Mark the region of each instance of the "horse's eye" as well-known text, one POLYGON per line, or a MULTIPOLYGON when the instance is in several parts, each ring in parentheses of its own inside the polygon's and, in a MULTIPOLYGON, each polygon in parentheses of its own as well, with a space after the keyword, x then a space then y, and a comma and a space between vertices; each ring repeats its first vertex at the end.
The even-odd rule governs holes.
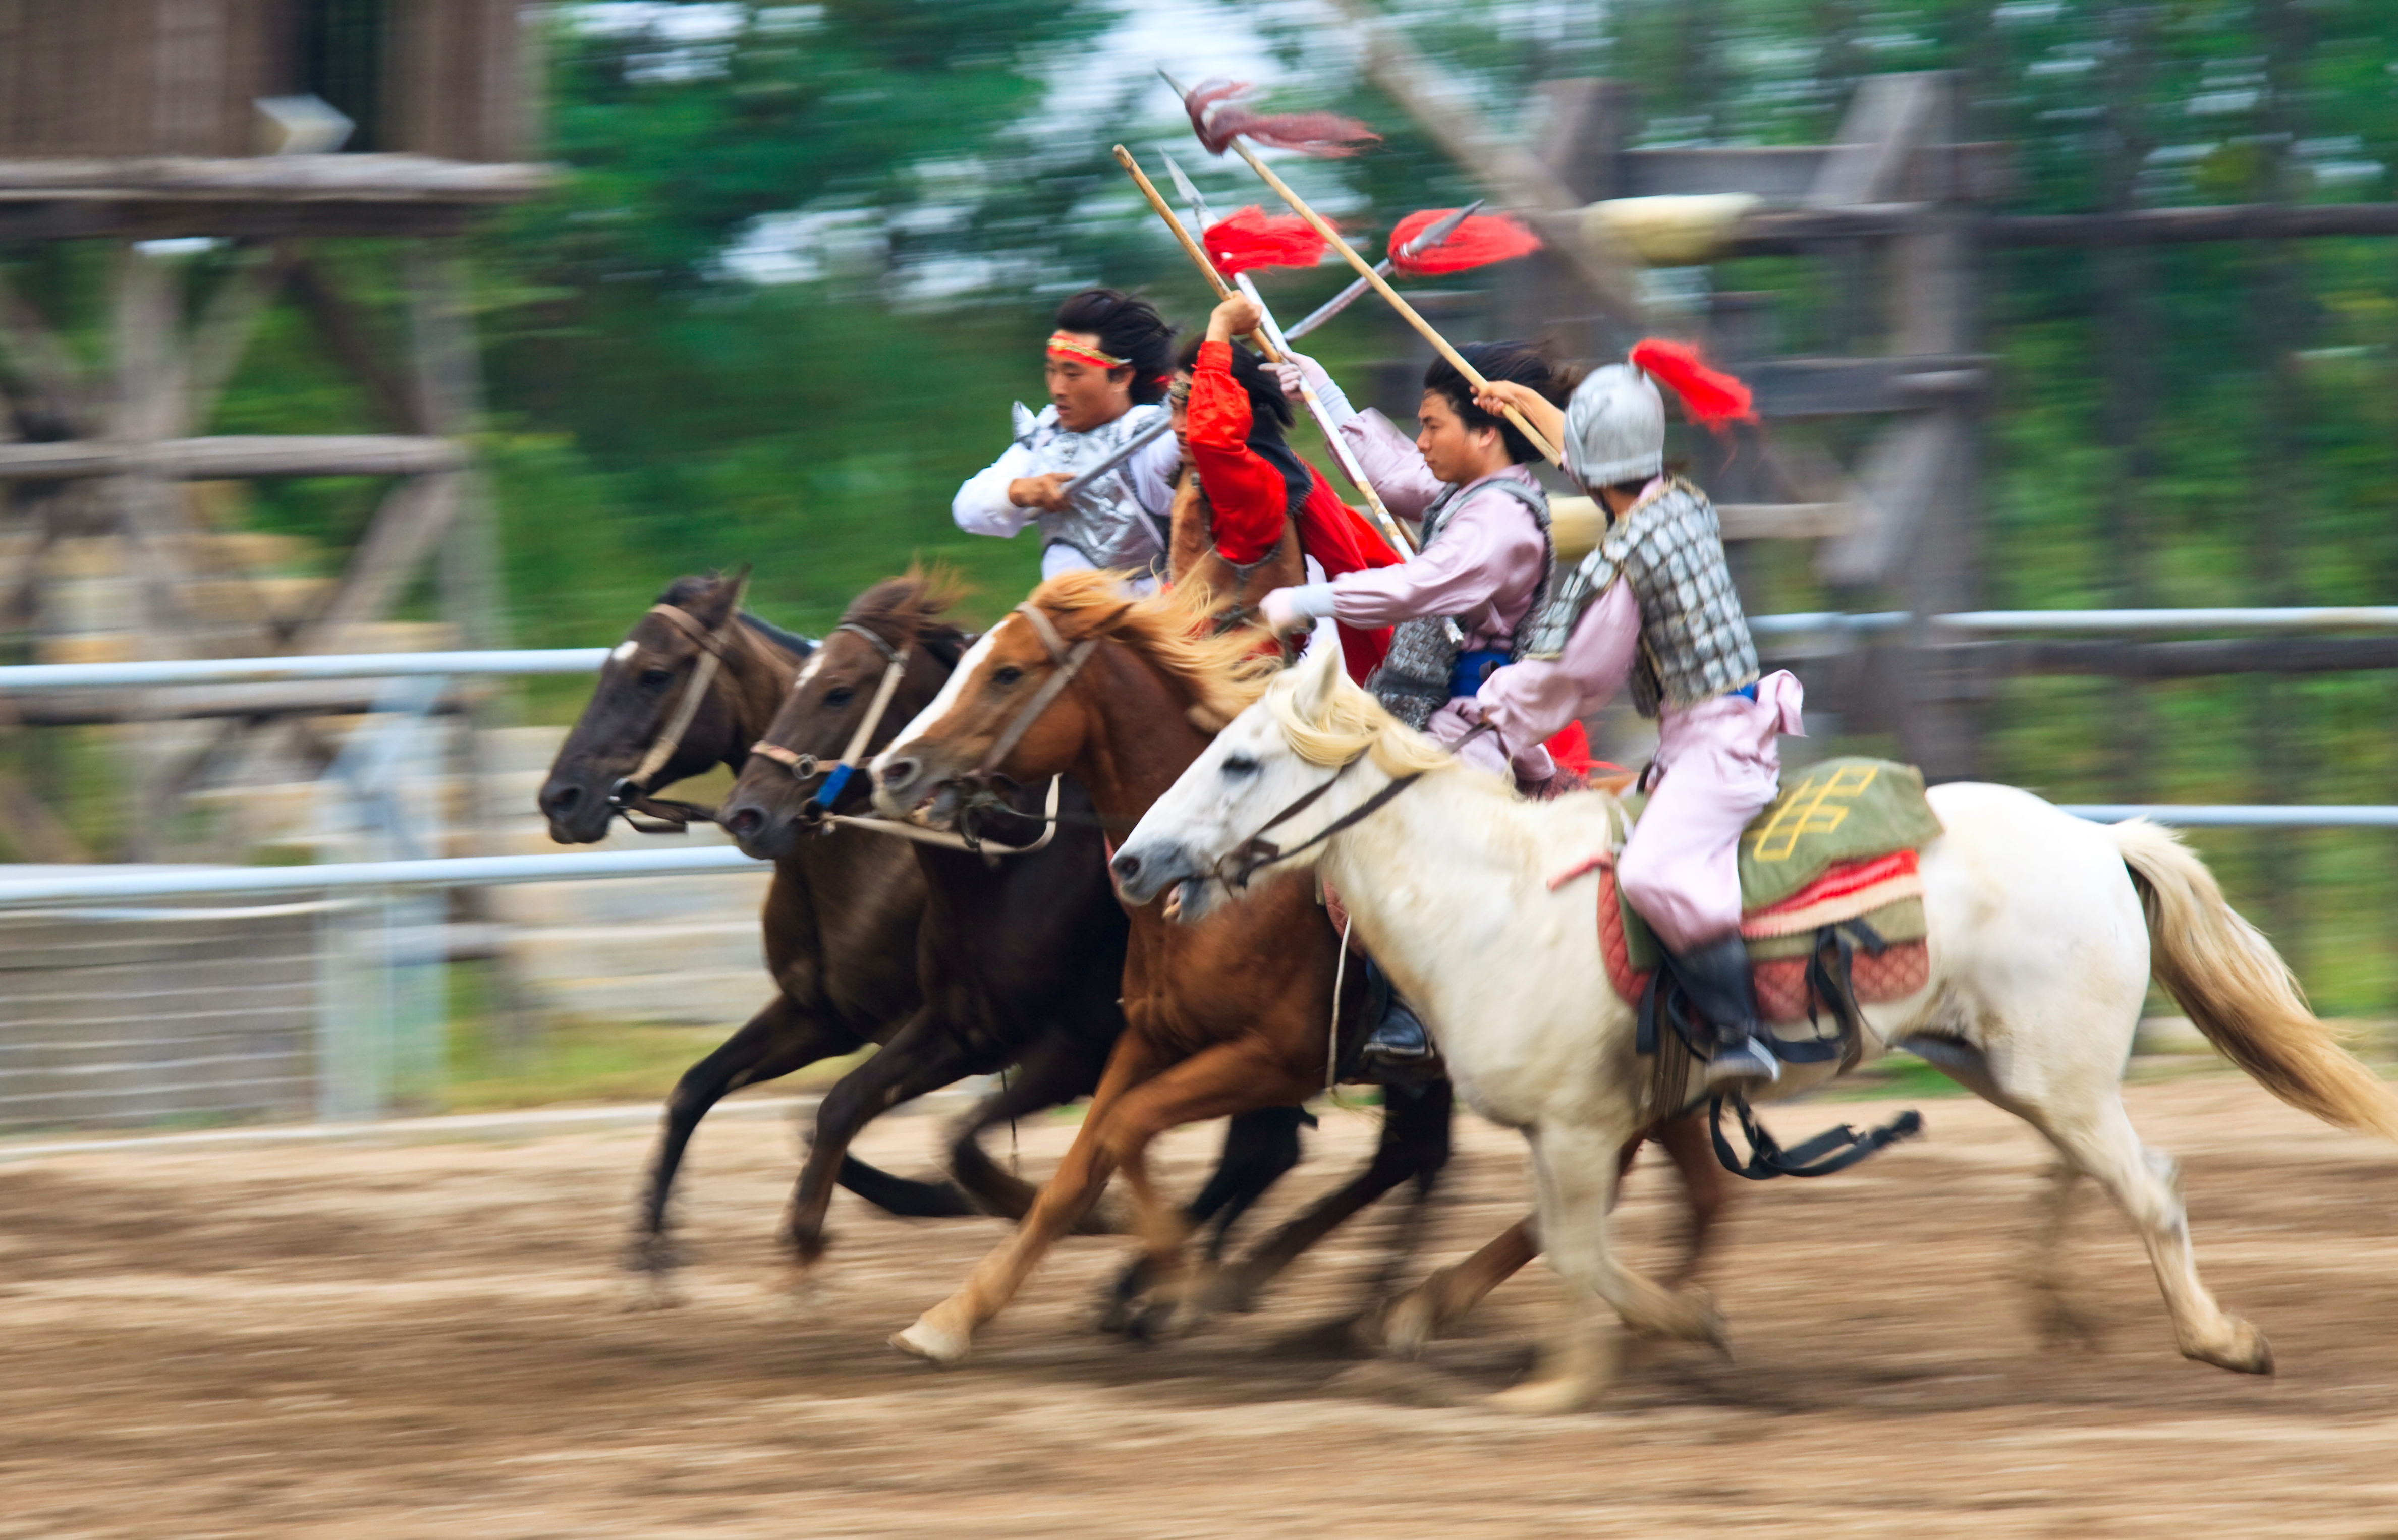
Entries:
POLYGON ((995 671, 992 676, 994 684, 1004 687, 1011 686, 1020 681, 1023 676, 1022 669, 1014 665, 1004 665, 995 671))
POLYGON ((1227 777, 1253 775, 1259 770, 1259 763, 1253 758, 1244 756, 1229 757, 1223 763, 1222 771, 1227 777))
POLYGON ((824 699, 827 704, 836 707, 844 706, 854 698, 854 690, 850 687, 842 686, 829 690, 824 699))
POLYGON ((656 668, 646 669, 640 674, 639 681, 643 688, 655 690, 662 687, 672 678, 671 671, 656 668))

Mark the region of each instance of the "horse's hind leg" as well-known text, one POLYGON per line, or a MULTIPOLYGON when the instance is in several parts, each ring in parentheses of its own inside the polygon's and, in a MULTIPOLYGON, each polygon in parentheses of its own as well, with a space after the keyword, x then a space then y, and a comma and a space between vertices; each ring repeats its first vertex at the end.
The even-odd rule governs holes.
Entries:
POLYGON ((740 1087, 772 1080, 823 1059, 854 1051, 862 1044, 857 1037, 805 1012, 787 996, 779 994, 729 1038, 682 1075, 665 1104, 660 1139, 646 1175, 636 1228, 626 1260, 627 1268, 650 1279, 642 1304, 667 1303, 664 1278, 679 1262, 666 1228, 672 1186, 698 1122, 719 1101, 740 1087))
MULTIPOLYGON (((1082 1043, 1051 1030, 1034 1040, 1002 1090, 979 1103, 952 1131, 949 1146, 950 1169, 958 1184, 980 1204, 984 1212, 1019 1222, 1030 1210, 1039 1186, 999 1166, 979 1143, 983 1134, 994 1128, 1066 1103, 1091 1091, 1102 1064, 1082 1043)), ((1110 1224, 1096 1207, 1076 1225, 1076 1234, 1117 1233, 1121 1226, 1110 1224)))
POLYGON ((2077 1305, 2074 1274, 2068 1262, 2065 1243, 2068 1227, 2084 1189, 2084 1174, 2081 1167, 2061 1154, 2045 1173, 2033 1203, 2032 1250, 2022 1273, 2034 1329, 2049 1346, 2098 1346, 2102 1328, 2098 1318, 2077 1305))
POLYGON ((2270 1373, 2274 1365, 2269 1342, 2254 1325, 2221 1310, 2196 1271, 2176 1167, 2168 1156, 2143 1147, 2115 1089, 2109 1085, 2093 1108, 2074 1108, 2070 1117, 2055 1106, 2031 1108, 2035 1122, 2070 1161, 2099 1183, 2141 1234, 2173 1320, 2177 1346, 2184 1356, 2240 1373, 2270 1373))

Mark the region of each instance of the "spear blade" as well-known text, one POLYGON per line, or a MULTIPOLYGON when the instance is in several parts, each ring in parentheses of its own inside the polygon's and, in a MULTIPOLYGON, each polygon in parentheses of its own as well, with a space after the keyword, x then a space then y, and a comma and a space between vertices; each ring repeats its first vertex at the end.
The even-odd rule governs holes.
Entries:
MULTIPOLYGON (((1442 218, 1399 249, 1376 264, 1376 271, 1387 279, 1395 270, 1398 257, 1412 257, 1445 244, 1471 215, 1479 210, 1487 200, 1478 198, 1472 203, 1442 218)), ((1285 336, 1295 341, 1337 316, 1367 290, 1367 281, 1362 277, 1354 280, 1309 315, 1287 329, 1285 336)))

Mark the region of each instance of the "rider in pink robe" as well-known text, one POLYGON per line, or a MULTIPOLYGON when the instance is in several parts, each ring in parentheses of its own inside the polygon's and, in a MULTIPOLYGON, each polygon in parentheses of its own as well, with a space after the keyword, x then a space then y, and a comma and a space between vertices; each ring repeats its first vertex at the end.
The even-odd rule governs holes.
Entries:
MULTIPOLYGON (((1683 952, 1736 931, 1741 915, 1736 853, 1738 833, 1777 795, 1780 735, 1802 736, 1803 690, 1794 676, 1779 670, 1758 680, 1758 700, 1730 693, 1688 708, 1663 708, 1649 807, 1617 864, 1618 880, 1628 899, 1670 950, 1683 952)), ((1555 770, 1543 743, 1569 722, 1591 716, 1612 700, 1629 679, 1637 656, 1641 613, 1630 585, 1618 583, 1591 605, 1570 631, 1564 651, 1556 659, 1527 659, 1496 672, 1480 689, 1475 713, 1507 746, 1519 781, 1545 782, 1555 770)))
POLYGON ((1651 794, 1615 866, 1620 889, 1668 952, 1669 973, 1713 1031, 1701 1040, 1707 1086, 1726 1091, 1779 1078, 1779 1065, 1758 1014, 1741 923, 1738 842, 1745 824, 1773 800, 1779 778, 1778 736, 1801 732, 1802 689, 1786 671, 1764 675, 1729 569, 1716 512, 1697 487, 1664 474, 1664 403, 1646 368, 1656 368, 1697 415, 1750 416, 1745 387, 1704 368, 1686 348, 1646 341, 1633 350, 1634 363, 1595 370, 1562 414, 1503 384, 1486 392, 1486 407, 1515 406, 1564 444, 1569 470, 1605 508, 1610 525, 1588 557, 1558 574, 1544 609, 1522 630, 1518 660, 1484 680, 1470 709, 1502 740, 1520 778, 1543 781, 1553 771, 1541 743, 1567 722, 1596 710, 1629 684, 1637 708, 1660 721, 1660 746, 1643 780, 1651 794))

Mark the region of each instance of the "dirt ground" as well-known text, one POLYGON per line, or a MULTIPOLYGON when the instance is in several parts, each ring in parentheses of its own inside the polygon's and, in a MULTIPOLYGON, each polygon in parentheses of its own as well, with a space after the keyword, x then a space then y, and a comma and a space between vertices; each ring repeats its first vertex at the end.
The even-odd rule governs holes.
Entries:
MULTIPOLYGON (((941 1373, 892 1353, 883 1339, 952 1288, 998 1233, 991 1222, 895 1222, 842 1196, 823 1285, 795 1298, 769 1238, 793 1163, 793 1132, 777 1119, 724 1120, 702 1130, 680 1211, 691 1257, 680 1310, 625 1313, 613 1266, 646 1135, 600 1132, 519 1142, 69 1155, 0 1168, 0 1536, 2398 1536, 2398 1152, 2321 1128, 2233 1078, 2135 1088, 2142 1132, 2181 1158, 2201 1264, 2217 1294, 2272 1335, 2280 1377, 2246 1379, 2179 1359, 2144 1258, 2112 1213, 2089 1205, 2073 1227, 2102 1341, 2092 1349, 2043 1350, 2010 1283, 2041 1150, 2018 1124, 1967 1099, 1924 1101, 1930 1133, 1833 1181, 1749 1188, 1706 1279, 1733 1322, 1735 1360, 1682 1346, 1641 1349, 1603 1413, 1527 1422, 1474 1404, 1523 1373, 1557 1296, 1545 1271, 1528 1271, 1418 1366, 1376 1364, 1323 1346, 1372 1272, 1390 1222, 1371 1214, 1293 1272, 1259 1312, 1153 1349, 1093 1335, 1093 1299, 1122 1241, 1071 1240, 962 1369, 941 1373)), ((1527 1189, 1516 1138, 1470 1120, 1414 1275, 1478 1243, 1519 1213, 1527 1189)), ((1372 1115, 1335 1111, 1262 1219, 1279 1218, 1363 1158, 1372 1115)), ((1643 1162, 1624 1209, 1639 1253, 1660 1255, 1679 1199, 1664 1167, 1643 1162)), ((863 1152, 905 1171, 928 1167, 937 1119, 888 1119, 863 1152)), ((1786 1137, 1895 1107, 1794 1106, 1772 1118, 1786 1137)), ((1173 1140, 1165 1169, 1195 1187, 1218 1135, 1203 1128, 1173 1140)), ((1045 1172, 1071 1132, 1058 1121, 1022 1131, 1027 1172, 1045 1172)))

